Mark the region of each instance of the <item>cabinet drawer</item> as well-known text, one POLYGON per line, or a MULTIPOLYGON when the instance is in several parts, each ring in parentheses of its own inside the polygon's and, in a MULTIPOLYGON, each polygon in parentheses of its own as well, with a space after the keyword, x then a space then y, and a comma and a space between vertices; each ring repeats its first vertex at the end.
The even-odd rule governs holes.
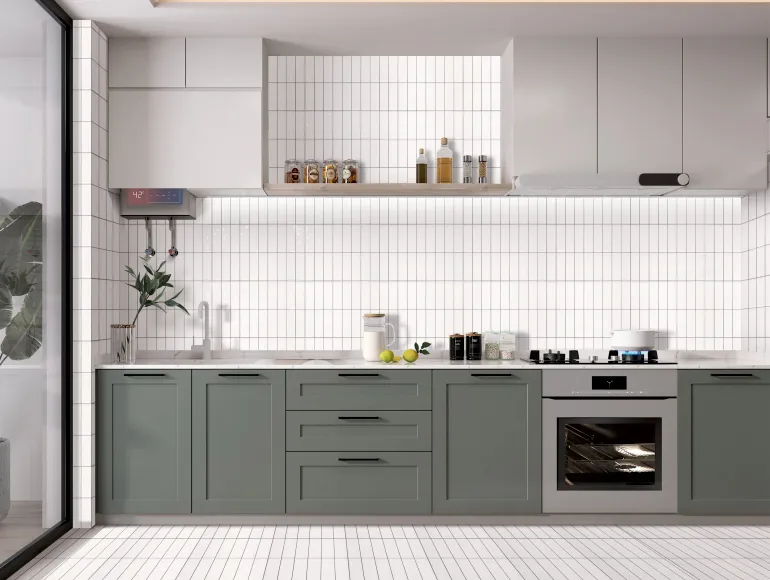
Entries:
POLYGON ((286 430, 287 451, 431 451, 431 411, 379 411, 375 413, 368 411, 289 411, 287 415, 286 430))
POLYGON ((322 371, 297 371, 288 370, 287 375, 287 409, 294 410, 431 410, 431 372, 427 370, 360 371, 356 370, 322 371))
POLYGON ((431 512, 431 452, 344 452, 288 452, 287 457, 287 513, 382 514, 426 514, 431 512))
POLYGON ((746 368, 744 369, 734 368, 732 369, 684 370, 678 372, 678 379, 679 385, 702 384, 721 384, 725 385, 738 384, 753 384, 766 383, 770 382, 770 370, 746 368))

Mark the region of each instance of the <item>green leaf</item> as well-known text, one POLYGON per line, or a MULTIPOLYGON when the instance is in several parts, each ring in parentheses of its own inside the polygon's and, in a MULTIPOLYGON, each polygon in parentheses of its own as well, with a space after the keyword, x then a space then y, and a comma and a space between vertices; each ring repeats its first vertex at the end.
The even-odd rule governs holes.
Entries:
POLYGON ((148 272, 151 277, 154 277, 155 275, 154 271, 146 264, 144 265, 144 269, 148 272))
POLYGON ((42 311, 42 291, 35 287, 25 298, 21 309, 12 319, 6 329, 5 337, 0 345, 0 351, 12 360, 24 360, 30 358, 40 347, 42 343, 42 324, 43 320, 42 311))
POLYGON ((165 261, 164 261, 156 268, 156 272, 158 272, 162 270, 163 269, 167 262, 165 261))
POLYGON ((426 348, 432 345, 428 342, 423 342, 421 346, 421 348, 426 348))
POLYGON ((0 286, 0 329, 6 328, 11 321, 12 317, 12 294, 9 288, 3 285, 4 286, 0 286))
POLYGON ((419 351, 420 350, 420 346, 419 348, 418 343, 415 342, 414 345, 414 349, 415 351, 419 351))
POLYGON ((136 277, 136 273, 134 271, 131 267, 126 265, 125 267, 125 271, 134 277, 136 277))
POLYGON ((175 306, 185 312, 188 316, 190 314, 189 312, 182 304, 178 303, 175 306))
MULTIPOLYGON (((42 206, 39 202, 30 202, 15 208, 0 220, 0 256, 3 272, 18 276, 25 270, 31 273, 30 266, 42 264, 42 243, 43 239, 42 206)), ((39 269, 34 271, 34 276, 29 280, 33 284, 41 280, 42 273, 39 269)))
POLYGON ((419 350, 420 354, 429 355, 430 353, 429 351, 425 350, 419 350))

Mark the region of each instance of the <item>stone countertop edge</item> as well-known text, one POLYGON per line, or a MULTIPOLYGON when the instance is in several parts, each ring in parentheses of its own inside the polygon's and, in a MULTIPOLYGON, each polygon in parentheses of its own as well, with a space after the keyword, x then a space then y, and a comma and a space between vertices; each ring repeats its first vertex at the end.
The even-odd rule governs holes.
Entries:
POLYGON ((642 369, 652 371, 661 370, 698 369, 770 369, 770 361, 746 360, 731 358, 715 359, 679 359, 676 365, 641 365, 627 364, 611 365, 601 364, 537 365, 518 360, 502 361, 457 361, 420 359, 415 364, 393 363, 370 363, 356 359, 342 360, 334 364, 292 364, 288 362, 274 363, 226 360, 218 361, 183 360, 173 361, 158 359, 143 359, 134 364, 95 364, 95 370, 161 369, 194 370, 216 369, 242 370, 265 369, 334 370, 434 370, 448 369, 490 371, 501 370, 535 370, 564 371, 585 369, 598 370, 615 370, 619 368, 630 370, 642 369))

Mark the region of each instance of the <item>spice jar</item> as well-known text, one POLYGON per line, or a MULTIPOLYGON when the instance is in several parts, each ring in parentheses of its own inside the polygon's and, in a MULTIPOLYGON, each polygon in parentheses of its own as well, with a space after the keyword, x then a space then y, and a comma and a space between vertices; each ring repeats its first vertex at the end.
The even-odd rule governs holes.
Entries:
POLYGON ((482 360, 482 337, 480 333, 473 332, 466 334, 466 360, 482 360))
POLYGON ((487 155, 480 155, 478 159, 479 163, 478 170, 478 176, 479 174, 478 181, 480 183, 487 183, 487 155))
POLYGON ((488 360, 498 360, 500 357, 500 334, 496 332, 487 331, 484 336, 485 348, 485 358, 488 360))
POLYGON ((320 183, 320 166, 319 161, 312 159, 306 161, 304 175, 304 182, 310 184, 315 184, 320 183))
POLYGON ((342 183, 358 183, 358 162, 352 159, 348 159, 343 161, 342 166, 342 183))
POLYGON ((504 360, 512 360, 516 358, 515 349, 515 334, 510 332, 502 332, 500 335, 500 358, 504 360))
POLYGON ((338 179, 339 167, 336 161, 330 159, 326 159, 323 164, 323 168, 322 183, 338 183, 338 179))
POLYGON ((463 155, 463 183, 472 183, 472 155, 463 155))
POLYGON ((302 163, 295 159, 290 159, 285 161, 284 183, 294 183, 292 184, 300 183, 302 179, 302 163))
POLYGON ((463 335, 459 334, 451 334, 449 340, 450 360, 464 360, 464 339, 463 335))

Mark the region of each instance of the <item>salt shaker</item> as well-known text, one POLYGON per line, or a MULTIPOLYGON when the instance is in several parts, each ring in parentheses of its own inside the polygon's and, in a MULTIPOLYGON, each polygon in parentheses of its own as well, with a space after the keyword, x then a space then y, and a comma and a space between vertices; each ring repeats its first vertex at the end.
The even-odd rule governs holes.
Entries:
POLYGON ((472 155, 463 155, 463 183, 472 183, 472 155))

